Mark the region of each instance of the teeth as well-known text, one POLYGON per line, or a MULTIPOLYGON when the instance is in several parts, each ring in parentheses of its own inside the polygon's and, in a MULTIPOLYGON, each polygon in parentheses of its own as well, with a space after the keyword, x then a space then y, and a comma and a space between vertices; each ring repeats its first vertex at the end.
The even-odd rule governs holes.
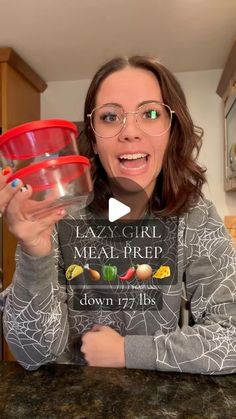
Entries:
POLYGON ((120 156, 119 158, 121 159, 125 159, 130 160, 142 158, 147 157, 147 154, 142 153, 138 153, 136 154, 125 154, 120 156))

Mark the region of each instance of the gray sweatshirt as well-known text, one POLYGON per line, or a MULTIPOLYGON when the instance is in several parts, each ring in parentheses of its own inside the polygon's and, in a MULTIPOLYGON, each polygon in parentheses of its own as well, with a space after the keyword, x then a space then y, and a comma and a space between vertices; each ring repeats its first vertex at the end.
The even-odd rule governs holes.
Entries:
MULTIPOLYGON (((92 229, 90 216, 81 215, 77 220, 71 216, 62 223, 53 234, 54 252, 46 257, 31 257, 19 249, 16 261, 16 271, 11 285, 1 296, 5 337, 14 356, 25 369, 33 370, 46 363, 55 362, 85 364, 80 350, 80 336, 96 324, 109 325, 125 337, 125 359, 127 368, 134 368, 207 374, 223 374, 236 372, 236 252, 228 234, 212 203, 202 198, 196 207, 181 217, 171 217, 164 220, 156 219, 150 223, 136 228, 132 225, 122 231, 118 229, 118 235, 114 234, 115 227, 95 220, 92 229), (188 324, 181 325, 180 317, 182 302, 183 284, 186 291, 186 297, 190 316, 188 324), (144 278, 137 270, 139 264, 151 266, 152 277, 144 278), (130 274, 132 266, 136 268, 135 275, 130 274)), ((148 270, 140 272, 145 276, 148 270)))

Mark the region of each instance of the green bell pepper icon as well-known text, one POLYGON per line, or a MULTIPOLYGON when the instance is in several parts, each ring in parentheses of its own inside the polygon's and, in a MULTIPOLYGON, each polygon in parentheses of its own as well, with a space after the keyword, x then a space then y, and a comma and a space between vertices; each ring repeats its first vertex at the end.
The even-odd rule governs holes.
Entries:
POLYGON ((117 275, 117 268, 116 266, 108 265, 103 265, 102 268, 102 273, 103 279, 107 281, 111 281, 115 279, 117 275))

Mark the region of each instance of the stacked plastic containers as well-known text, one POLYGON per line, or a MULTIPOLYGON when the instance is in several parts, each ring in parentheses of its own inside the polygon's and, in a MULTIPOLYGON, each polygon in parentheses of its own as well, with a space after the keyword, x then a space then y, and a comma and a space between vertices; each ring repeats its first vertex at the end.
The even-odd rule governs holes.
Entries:
POLYGON ((45 215, 53 209, 74 206, 80 209, 88 204, 93 199, 92 188, 92 182, 90 172, 90 162, 86 157, 80 156, 77 144, 78 131, 74 124, 65 120, 42 120, 26 123, 9 130, 0 136, 0 165, 3 167, 10 166, 13 172, 11 176, 7 181, 10 182, 17 178, 21 179, 24 185, 30 185, 33 190, 31 199, 27 204, 27 212, 35 218, 39 218, 45 215))

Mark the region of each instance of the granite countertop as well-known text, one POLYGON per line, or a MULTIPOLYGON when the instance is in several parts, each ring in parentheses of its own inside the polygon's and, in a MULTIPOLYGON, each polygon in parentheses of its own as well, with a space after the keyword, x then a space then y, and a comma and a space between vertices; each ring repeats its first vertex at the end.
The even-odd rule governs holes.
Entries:
POLYGON ((207 376, 124 369, 82 367, 69 365, 49 365, 32 372, 24 370, 21 366, 14 362, 2 362, 0 364, 0 418, 56 418, 84 418, 108 419, 138 418, 142 419, 165 418, 191 419, 204 418, 211 419, 220 418, 229 419, 236 418, 236 375, 218 376, 207 376))

